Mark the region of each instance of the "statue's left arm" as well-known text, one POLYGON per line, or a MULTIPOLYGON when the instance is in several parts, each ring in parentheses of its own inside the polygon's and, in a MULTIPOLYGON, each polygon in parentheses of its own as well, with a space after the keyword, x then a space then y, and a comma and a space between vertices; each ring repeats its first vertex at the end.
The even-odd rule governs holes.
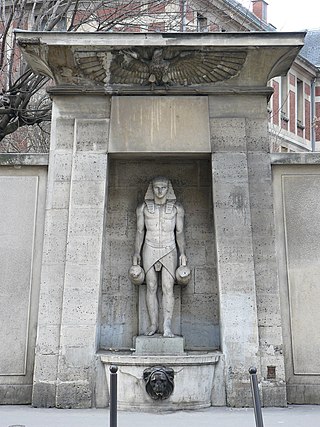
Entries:
POLYGON ((184 227, 184 210, 182 206, 179 204, 177 202, 175 206, 177 211, 176 224, 176 240, 179 251, 180 252, 179 263, 180 266, 183 265, 185 266, 187 264, 186 249, 186 245, 184 227))

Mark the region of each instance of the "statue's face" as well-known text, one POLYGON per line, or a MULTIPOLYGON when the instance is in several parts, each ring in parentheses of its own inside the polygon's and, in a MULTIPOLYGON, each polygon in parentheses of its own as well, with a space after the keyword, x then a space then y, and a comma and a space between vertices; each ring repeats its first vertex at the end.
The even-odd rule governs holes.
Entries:
POLYGON ((166 181, 154 181, 153 184, 153 191, 155 196, 159 199, 161 199, 165 197, 168 191, 168 182, 166 181))

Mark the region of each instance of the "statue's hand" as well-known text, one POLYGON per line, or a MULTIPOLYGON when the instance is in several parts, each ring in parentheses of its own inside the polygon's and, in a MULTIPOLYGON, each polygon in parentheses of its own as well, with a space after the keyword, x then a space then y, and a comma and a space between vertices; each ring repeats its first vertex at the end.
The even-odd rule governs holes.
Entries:
POLYGON ((133 265, 140 265, 141 261, 141 257, 140 254, 134 254, 133 257, 133 265))
POLYGON ((186 266, 187 264, 187 258, 185 254, 181 254, 179 258, 179 265, 182 266, 186 266))

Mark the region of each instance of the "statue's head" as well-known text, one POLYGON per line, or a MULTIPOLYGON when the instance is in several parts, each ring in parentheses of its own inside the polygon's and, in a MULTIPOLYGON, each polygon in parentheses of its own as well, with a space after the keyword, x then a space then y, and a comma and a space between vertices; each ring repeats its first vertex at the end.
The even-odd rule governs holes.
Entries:
POLYGON ((152 181, 152 186, 153 192, 156 198, 160 199, 160 200, 166 197, 167 194, 169 189, 169 180, 165 177, 160 177, 155 177, 152 181))
POLYGON ((167 177, 159 176, 152 179, 149 184, 147 191, 145 195, 145 202, 150 213, 154 213, 154 208, 155 204, 166 204, 166 212, 171 212, 174 205, 176 201, 176 197, 170 180, 167 177))

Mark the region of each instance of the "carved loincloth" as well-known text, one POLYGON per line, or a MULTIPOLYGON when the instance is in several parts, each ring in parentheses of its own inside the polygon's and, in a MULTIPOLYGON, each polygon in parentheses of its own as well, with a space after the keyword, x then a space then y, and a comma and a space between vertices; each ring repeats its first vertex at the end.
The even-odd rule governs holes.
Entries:
POLYGON ((170 274, 175 279, 175 273, 177 266, 177 251, 175 243, 169 246, 161 248, 152 247, 147 243, 145 241, 143 248, 143 264, 144 270, 146 274, 154 266, 156 271, 160 271, 161 267, 164 267, 170 274))

